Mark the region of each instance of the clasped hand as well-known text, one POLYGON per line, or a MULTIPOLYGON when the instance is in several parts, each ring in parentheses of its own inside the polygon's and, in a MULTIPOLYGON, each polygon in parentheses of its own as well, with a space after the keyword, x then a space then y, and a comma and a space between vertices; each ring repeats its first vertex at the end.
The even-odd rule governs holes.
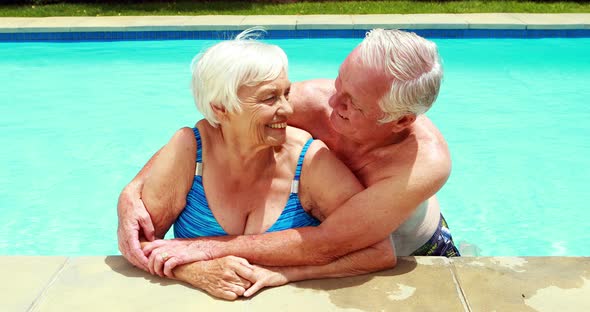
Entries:
POLYGON ((148 266, 150 273, 181 280, 201 289, 216 297, 228 300, 234 300, 240 296, 250 297, 264 287, 280 286, 289 282, 287 277, 277 268, 267 268, 251 264, 245 259, 233 256, 228 256, 216 259, 204 261, 198 260, 206 259, 205 255, 200 255, 198 250, 192 246, 190 241, 179 239, 171 240, 157 240, 150 243, 144 244, 143 251, 149 259, 148 266))
POLYGON ((181 239, 172 239, 168 240, 157 240, 143 244, 143 248, 142 249, 146 257, 148 257, 148 269, 151 274, 155 274, 164 277, 174 278, 173 269, 178 266, 200 260, 207 259, 206 254, 197 248, 191 248, 193 243, 189 240, 181 239))

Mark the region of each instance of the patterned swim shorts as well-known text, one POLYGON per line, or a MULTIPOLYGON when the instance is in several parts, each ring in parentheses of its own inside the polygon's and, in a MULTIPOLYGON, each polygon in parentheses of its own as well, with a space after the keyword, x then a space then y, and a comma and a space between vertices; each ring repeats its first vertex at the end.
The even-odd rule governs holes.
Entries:
POLYGON ((431 238, 423 245, 411 254, 411 256, 436 256, 455 257, 460 256, 459 251, 454 244, 447 222, 441 214, 439 224, 437 229, 431 238))

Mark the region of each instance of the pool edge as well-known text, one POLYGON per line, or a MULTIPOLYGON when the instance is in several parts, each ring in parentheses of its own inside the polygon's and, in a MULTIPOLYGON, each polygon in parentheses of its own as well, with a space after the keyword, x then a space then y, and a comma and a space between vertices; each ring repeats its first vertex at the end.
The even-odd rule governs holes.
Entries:
POLYGON ((473 13, 471 14, 386 14, 364 15, 286 15, 251 16, 229 15, 213 16, 209 15, 201 16, 115 16, 93 17, 44 17, 34 18, 6 17, 0 18, 0 32, 8 33, 63 32, 95 32, 112 31, 116 32, 137 31, 231 31, 242 30, 252 26, 263 26, 270 30, 306 30, 311 29, 322 30, 387 28, 418 29, 528 29, 556 30, 571 29, 590 29, 590 13, 540 14, 514 13, 473 13))
POLYGON ((64 257, 0 256, 1 271, 6 278, 0 305, 12 310, 51 311, 89 309, 94 311, 159 309, 182 310, 193 307, 225 311, 247 310, 258 311, 299 311, 313 305, 315 309, 334 311, 347 309, 370 311, 377 309, 414 310, 469 311, 493 310, 508 311, 529 309, 544 310, 587 310, 590 302, 590 262, 588 257, 467 257, 451 259, 435 257, 402 257, 395 269, 354 277, 300 282, 285 286, 266 290, 252 298, 229 302, 214 299, 202 292, 174 281, 154 277, 130 265, 120 256, 69 257, 64 264, 64 257), (46 274, 26 274, 32 269, 46 274), (42 295, 38 297, 38 289, 43 289, 42 295))

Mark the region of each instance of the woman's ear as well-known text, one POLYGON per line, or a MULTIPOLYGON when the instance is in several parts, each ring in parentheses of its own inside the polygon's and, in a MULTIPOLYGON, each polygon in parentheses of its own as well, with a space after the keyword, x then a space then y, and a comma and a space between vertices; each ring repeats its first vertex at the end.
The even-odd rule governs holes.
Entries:
POLYGON ((214 103, 210 103, 210 105, 217 120, 219 121, 226 120, 227 116, 227 112, 226 108, 220 105, 215 105, 214 103))

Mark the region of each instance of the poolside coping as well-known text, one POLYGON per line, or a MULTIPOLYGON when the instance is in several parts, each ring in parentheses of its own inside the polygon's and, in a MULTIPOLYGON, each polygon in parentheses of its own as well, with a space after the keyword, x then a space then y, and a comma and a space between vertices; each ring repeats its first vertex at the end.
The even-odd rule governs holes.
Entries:
POLYGON ((86 32, 109 31, 203 31, 242 30, 252 26, 259 25, 271 30, 305 30, 309 29, 322 30, 345 29, 397 28, 410 29, 542 29, 546 30, 557 29, 590 29, 590 13, 542 14, 507 13, 480 13, 476 14, 397 14, 375 15, 288 15, 249 16, 233 15, 211 16, 116 16, 94 17, 56 17, 22 18, 10 17, 0 18, 0 33, 55 32, 86 32))
POLYGON ((450 259, 439 257, 401 257, 395 269, 353 277, 304 281, 264 290, 250 299, 239 299, 233 302, 216 299, 197 289, 180 282, 153 276, 129 264, 120 256, 63 257, 47 256, 1 256, 0 261, 0 273, 4 278, 0 300, 2 311, 185 311, 197 309, 208 311, 300 311, 310 308, 314 311, 574 311, 590 311, 590 261, 584 257, 467 257, 450 259))

